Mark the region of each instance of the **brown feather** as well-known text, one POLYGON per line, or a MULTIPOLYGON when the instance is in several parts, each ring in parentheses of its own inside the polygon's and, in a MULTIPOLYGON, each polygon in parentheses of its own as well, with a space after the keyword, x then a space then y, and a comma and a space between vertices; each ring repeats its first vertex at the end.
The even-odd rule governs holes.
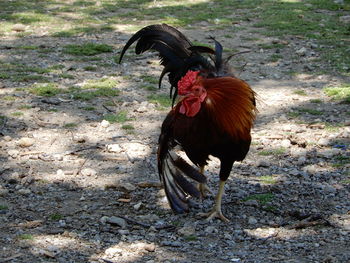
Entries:
POLYGON ((244 139, 250 139, 250 131, 253 125, 255 119, 256 111, 254 93, 248 84, 242 80, 231 77, 222 77, 220 78, 203 79, 203 85, 207 91, 207 97, 201 106, 205 107, 209 115, 217 125, 218 128, 227 133, 233 138, 237 140, 244 139))

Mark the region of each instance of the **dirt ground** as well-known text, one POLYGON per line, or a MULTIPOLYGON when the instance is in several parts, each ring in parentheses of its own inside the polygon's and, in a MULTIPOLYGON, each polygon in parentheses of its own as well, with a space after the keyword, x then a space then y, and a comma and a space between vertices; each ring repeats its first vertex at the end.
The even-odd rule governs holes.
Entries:
MULTIPOLYGON (((209 210, 213 204, 213 195, 204 200, 194 200, 192 212, 185 215, 174 215, 170 210, 158 179, 156 164, 157 141, 161 123, 168 110, 149 100, 148 95, 155 93, 169 94, 167 86, 161 91, 150 91, 142 87, 156 84, 147 82, 142 76, 158 76, 161 71, 156 54, 150 53, 139 56, 127 56, 121 65, 111 62, 111 54, 100 54, 102 63, 74 59, 61 51, 66 44, 79 44, 89 42, 103 42, 114 47, 114 55, 118 55, 122 46, 130 36, 122 31, 81 36, 76 38, 26 37, 19 39, 3 37, 0 44, 2 61, 20 61, 27 65, 45 68, 58 64, 64 65, 62 72, 74 75, 74 79, 62 78, 52 73, 47 74, 61 88, 84 84, 87 80, 108 77, 116 81, 120 95, 114 99, 98 97, 88 101, 75 100, 69 93, 61 93, 51 97, 43 97, 25 92, 34 82, 18 82, 11 80, 1 80, 0 96, 13 96, 15 100, 2 100, 0 107, 3 118, 0 129, 0 241, 1 245, 0 262, 104 262, 108 263, 159 262, 350 262, 350 213, 349 152, 350 124, 349 106, 324 95, 323 87, 339 85, 350 80, 340 74, 314 74, 308 66, 311 60, 318 55, 313 43, 300 38, 279 39, 263 37, 251 32, 249 37, 259 39, 260 43, 243 40, 244 31, 231 38, 225 37, 225 30, 208 31, 205 24, 199 23, 183 31, 191 40, 209 43, 208 36, 213 35, 228 49, 251 52, 240 55, 232 63, 239 77, 247 81, 257 93, 259 114, 253 132, 253 144, 247 157, 243 162, 235 164, 225 189, 223 212, 231 220, 228 224, 217 220, 209 222, 195 216, 200 212, 209 210), (103 121, 103 115, 126 110, 128 119, 123 123, 103 121), (258 44, 280 43, 284 48, 260 49, 258 44), (39 50, 18 51, 15 47, 20 46, 40 46, 39 50), (282 56, 277 62, 268 60, 274 53, 282 56), (86 71, 82 69, 89 65, 96 66, 96 71, 86 71), (40 51, 51 50, 44 57, 40 51), (126 124, 135 129, 126 129, 126 124), (295 52, 303 48, 305 52, 295 52), (19 111, 23 114, 12 114, 19 111)), ((212 191, 217 191, 219 161, 214 158, 206 169, 212 191)), ((320 68, 327 66, 321 62, 317 62, 320 68)))

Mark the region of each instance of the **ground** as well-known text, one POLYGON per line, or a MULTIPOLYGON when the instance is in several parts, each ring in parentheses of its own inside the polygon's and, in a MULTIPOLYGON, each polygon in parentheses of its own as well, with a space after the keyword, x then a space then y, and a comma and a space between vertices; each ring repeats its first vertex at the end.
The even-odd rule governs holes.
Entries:
MULTIPOLYGON (((350 88, 348 34, 344 28, 349 28, 348 2, 338 1, 224 1, 220 2, 184 1, 183 5, 170 1, 120 1, 118 9, 109 1, 34 1, 17 1, 5 6, 1 14, 0 71, 0 238, 1 245, 0 262, 104 262, 108 263, 161 262, 350 262, 350 185, 349 160, 350 116, 349 112, 350 88), (117 63, 121 48, 136 30, 151 23, 166 22, 176 26, 194 42, 212 45, 208 37, 213 36, 223 44, 226 54, 247 51, 234 57, 231 62, 237 76, 248 82, 257 94, 259 115, 252 133, 253 141, 249 154, 243 162, 235 164, 225 187, 222 212, 231 220, 228 224, 214 219, 211 223, 198 217, 197 213, 208 211, 213 204, 213 195, 201 200, 194 200, 191 213, 176 216, 171 212, 158 179, 156 163, 157 142, 162 121, 170 107, 166 80, 161 90, 157 89, 159 75, 162 69, 154 52, 136 56, 131 49, 121 64, 117 63), (295 18, 288 28, 283 17, 290 21, 295 18), (199 14, 188 18, 192 9, 199 14)), ((213 158, 206 170, 210 188, 215 192, 218 186, 219 161, 213 158)))

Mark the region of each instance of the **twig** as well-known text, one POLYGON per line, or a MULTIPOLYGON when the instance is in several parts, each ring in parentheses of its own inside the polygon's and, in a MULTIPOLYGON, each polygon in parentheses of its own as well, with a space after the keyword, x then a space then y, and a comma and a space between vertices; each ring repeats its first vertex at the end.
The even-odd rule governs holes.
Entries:
POLYGON ((105 108, 107 111, 115 113, 114 112, 114 111, 110 109, 106 106, 102 104, 103 108, 105 108))
POLYGON ((87 159, 85 159, 81 166, 79 168, 76 173, 77 175, 80 174, 81 171, 83 167, 87 161, 87 159))
POLYGON ((24 152, 20 153, 20 156, 33 155, 35 155, 44 153, 46 152, 40 151, 30 151, 28 152, 24 152))
POLYGON ((68 155, 75 154, 82 151, 93 149, 100 149, 104 147, 104 145, 95 145, 91 146, 85 147, 71 151, 69 151, 65 152, 65 155, 68 155))

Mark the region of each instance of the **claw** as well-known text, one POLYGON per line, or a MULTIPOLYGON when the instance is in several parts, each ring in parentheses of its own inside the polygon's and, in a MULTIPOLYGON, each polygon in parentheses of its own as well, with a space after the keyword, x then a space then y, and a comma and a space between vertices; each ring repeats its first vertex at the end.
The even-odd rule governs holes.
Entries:
POLYGON ((213 210, 207 213, 199 213, 198 215, 201 217, 206 217, 207 222, 208 221, 212 221, 212 219, 217 218, 221 220, 226 223, 230 222, 230 220, 223 215, 221 211, 218 211, 214 208, 213 210))
POLYGON ((215 204, 213 208, 210 212, 206 213, 199 213, 198 215, 202 217, 207 217, 208 222, 214 218, 218 218, 227 223, 227 222, 231 221, 228 219, 222 214, 221 207, 222 196, 224 191, 224 187, 225 181, 221 181, 221 179, 219 185, 219 190, 215 199, 215 204))

